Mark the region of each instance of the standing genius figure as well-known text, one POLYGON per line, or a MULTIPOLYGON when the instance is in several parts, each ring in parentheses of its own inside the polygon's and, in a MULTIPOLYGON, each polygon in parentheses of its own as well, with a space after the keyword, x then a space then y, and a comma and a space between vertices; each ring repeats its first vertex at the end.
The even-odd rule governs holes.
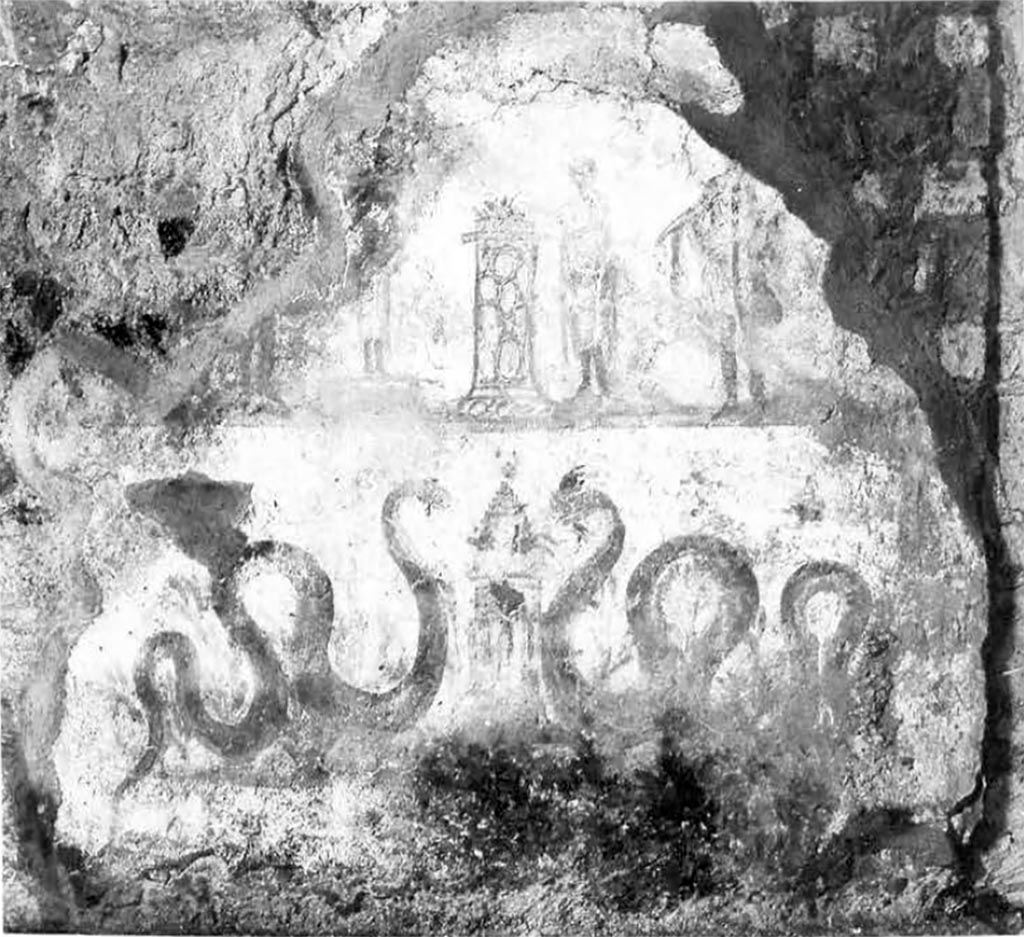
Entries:
POLYGON ((606 206, 595 186, 596 166, 590 158, 575 161, 568 169, 580 200, 562 223, 561 259, 563 292, 563 328, 567 328, 572 347, 578 362, 580 382, 576 392, 576 398, 592 394, 603 396, 611 393, 611 365, 616 343, 616 303, 618 284, 618 270, 611 250, 606 206))

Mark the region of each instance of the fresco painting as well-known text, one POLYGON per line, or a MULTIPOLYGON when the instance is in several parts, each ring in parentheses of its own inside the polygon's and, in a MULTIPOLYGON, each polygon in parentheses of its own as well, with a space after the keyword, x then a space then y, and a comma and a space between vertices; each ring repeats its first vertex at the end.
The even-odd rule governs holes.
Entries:
POLYGON ((1001 291, 1009 213, 1000 134, 1020 131, 1020 102, 1003 96, 1020 47, 1005 39, 1009 5, 922 9, 899 3, 825 9, 797 4, 643 6, 172 4, 165 9, 0 0, 14 121, 0 132, 35 140, 39 163, 7 171, 29 203, 4 263, 29 265, 6 279, 2 424, 5 848, 5 928, 110 932, 662 932, 939 927, 945 933, 1018 920, 1024 873, 1009 843, 1020 822, 1009 762, 1016 716, 1011 643, 1014 467, 990 462, 1015 431, 999 408, 1001 291), (161 217, 143 241, 141 209, 126 195, 108 234, 71 237, 46 192, 66 191, 86 233, 101 209, 69 181, 91 146, 116 168, 136 145, 136 168, 118 177, 143 187, 161 217), (163 77, 176 81, 160 143, 143 97, 163 77), (868 84, 884 103, 862 114, 868 84))

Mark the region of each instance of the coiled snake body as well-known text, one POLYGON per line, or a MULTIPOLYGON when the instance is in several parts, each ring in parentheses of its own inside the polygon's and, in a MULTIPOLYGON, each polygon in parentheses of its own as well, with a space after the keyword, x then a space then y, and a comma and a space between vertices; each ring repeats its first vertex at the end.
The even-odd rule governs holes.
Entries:
POLYGON ((607 534, 581 565, 574 569, 558 590, 542 616, 541 629, 542 674, 561 720, 569 722, 588 718, 585 681, 574 663, 568 629, 571 621, 588 607, 596 605, 600 591, 622 553, 625 537, 625 527, 615 503, 605 493, 587 486, 582 469, 576 468, 565 475, 550 502, 556 519, 581 531, 585 530, 584 520, 603 513, 610 521, 610 528, 607 534))
POLYGON ((313 555, 291 544, 268 540, 247 545, 227 579, 214 587, 213 607, 224 624, 233 645, 247 655, 252 667, 255 687, 251 703, 238 723, 225 723, 209 713, 201 696, 196 645, 184 634, 166 631, 153 635, 146 642, 135 671, 135 690, 148 717, 149 735, 147 747, 118 792, 122 792, 150 772, 168 746, 167 731, 171 715, 179 719, 184 733, 229 759, 250 756, 269 745, 288 723, 290 700, 340 722, 393 730, 408 726, 430 705, 440 684, 446 662, 448 632, 453 616, 452 592, 442 573, 418 557, 402 530, 397 514, 403 503, 414 498, 429 512, 449 504, 449 494, 434 481, 402 484, 386 497, 380 516, 388 551, 412 590, 416 601, 420 625, 416 657, 410 670, 392 689, 377 694, 346 684, 332 670, 327 652, 334 623, 333 589, 329 578, 313 555), (290 682, 270 642, 246 610, 240 592, 242 570, 253 559, 264 559, 287 578, 297 593, 296 628, 288 644, 297 676, 290 682), (162 657, 172 660, 175 673, 173 699, 166 702, 155 681, 156 666, 162 657))

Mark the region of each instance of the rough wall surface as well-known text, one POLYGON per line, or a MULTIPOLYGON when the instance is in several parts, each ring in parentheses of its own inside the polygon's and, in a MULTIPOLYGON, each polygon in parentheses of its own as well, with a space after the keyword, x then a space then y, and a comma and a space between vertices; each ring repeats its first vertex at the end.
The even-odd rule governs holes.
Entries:
POLYGON ((745 930, 1019 928, 1024 889, 1017 625, 1020 447, 1018 414, 1022 133, 1019 10, 1008 4, 560 6, 437 4, 1 2, 0 373, 5 927, 120 931, 745 930))
POLYGON ((1022 248, 1021 209, 1021 168, 1024 164, 1024 150, 1020 138, 1024 117, 1020 64, 1024 47, 1024 22, 1020 10, 1004 10, 1001 19, 1007 75, 1002 148, 996 160, 999 182, 999 210, 990 210, 994 225, 998 225, 1002 257, 991 277, 998 283, 1001 299, 995 339, 1000 361, 997 390, 999 402, 999 468, 998 487, 1000 528, 1006 539, 1007 555, 995 572, 992 594, 997 611, 989 639, 990 681, 996 691, 996 705, 989 705, 990 737, 999 741, 991 747, 995 781, 986 789, 990 813, 1002 818, 1001 837, 985 834, 980 845, 992 847, 985 857, 988 878, 1019 904, 1024 894, 1024 865, 1019 858, 1024 802, 1021 797, 1020 707, 1021 679, 1018 594, 1019 590, 1021 538, 1014 478, 1019 476, 1021 461, 1020 420, 1018 398, 1019 321, 1024 293, 1020 260, 1022 248))

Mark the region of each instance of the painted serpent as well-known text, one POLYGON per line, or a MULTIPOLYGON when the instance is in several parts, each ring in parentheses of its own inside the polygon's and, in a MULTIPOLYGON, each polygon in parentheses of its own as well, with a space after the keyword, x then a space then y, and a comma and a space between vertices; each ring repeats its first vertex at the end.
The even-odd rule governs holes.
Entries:
POLYGON ((588 485, 581 466, 566 473, 551 500, 553 516, 563 524, 571 525, 580 538, 588 531, 588 522, 602 513, 608 522, 608 532, 579 566, 573 570, 558 590, 542 616, 541 627, 542 674, 560 720, 570 723, 589 720, 586 683, 574 662, 569 632, 570 623, 581 612, 598 604, 600 592, 622 552, 625 539, 625 527, 617 507, 610 497, 588 485))
POLYGON ((121 793, 149 773, 167 748, 169 723, 176 716, 185 735, 195 738, 227 759, 252 756, 272 742, 288 723, 290 703, 310 708, 336 722, 395 730, 409 725, 429 707, 440 684, 447 657, 448 632, 454 615, 452 591, 443 574, 418 555, 398 520, 400 507, 409 500, 418 501, 428 513, 449 506, 450 496, 437 482, 432 480, 402 484, 386 497, 380 517, 388 551, 412 590, 417 605, 419 624, 417 652, 411 669, 393 688, 378 694, 345 684, 332 670, 327 652, 335 617, 332 583, 314 556, 293 544, 267 540, 247 544, 228 576, 213 586, 213 607, 226 629, 231 643, 246 655, 252 666, 254 693, 244 716, 236 722, 223 722, 209 712, 202 698, 196 646, 190 638, 178 632, 161 631, 147 639, 134 673, 136 691, 148 718, 149 739, 143 754, 119 789, 121 793), (241 595, 241 575, 248 561, 262 559, 287 578, 297 593, 296 626, 288 644, 295 675, 290 681, 271 643, 247 611, 241 595), (166 701, 156 682, 157 663, 168 658, 174 663, 173 699, 166 701))

